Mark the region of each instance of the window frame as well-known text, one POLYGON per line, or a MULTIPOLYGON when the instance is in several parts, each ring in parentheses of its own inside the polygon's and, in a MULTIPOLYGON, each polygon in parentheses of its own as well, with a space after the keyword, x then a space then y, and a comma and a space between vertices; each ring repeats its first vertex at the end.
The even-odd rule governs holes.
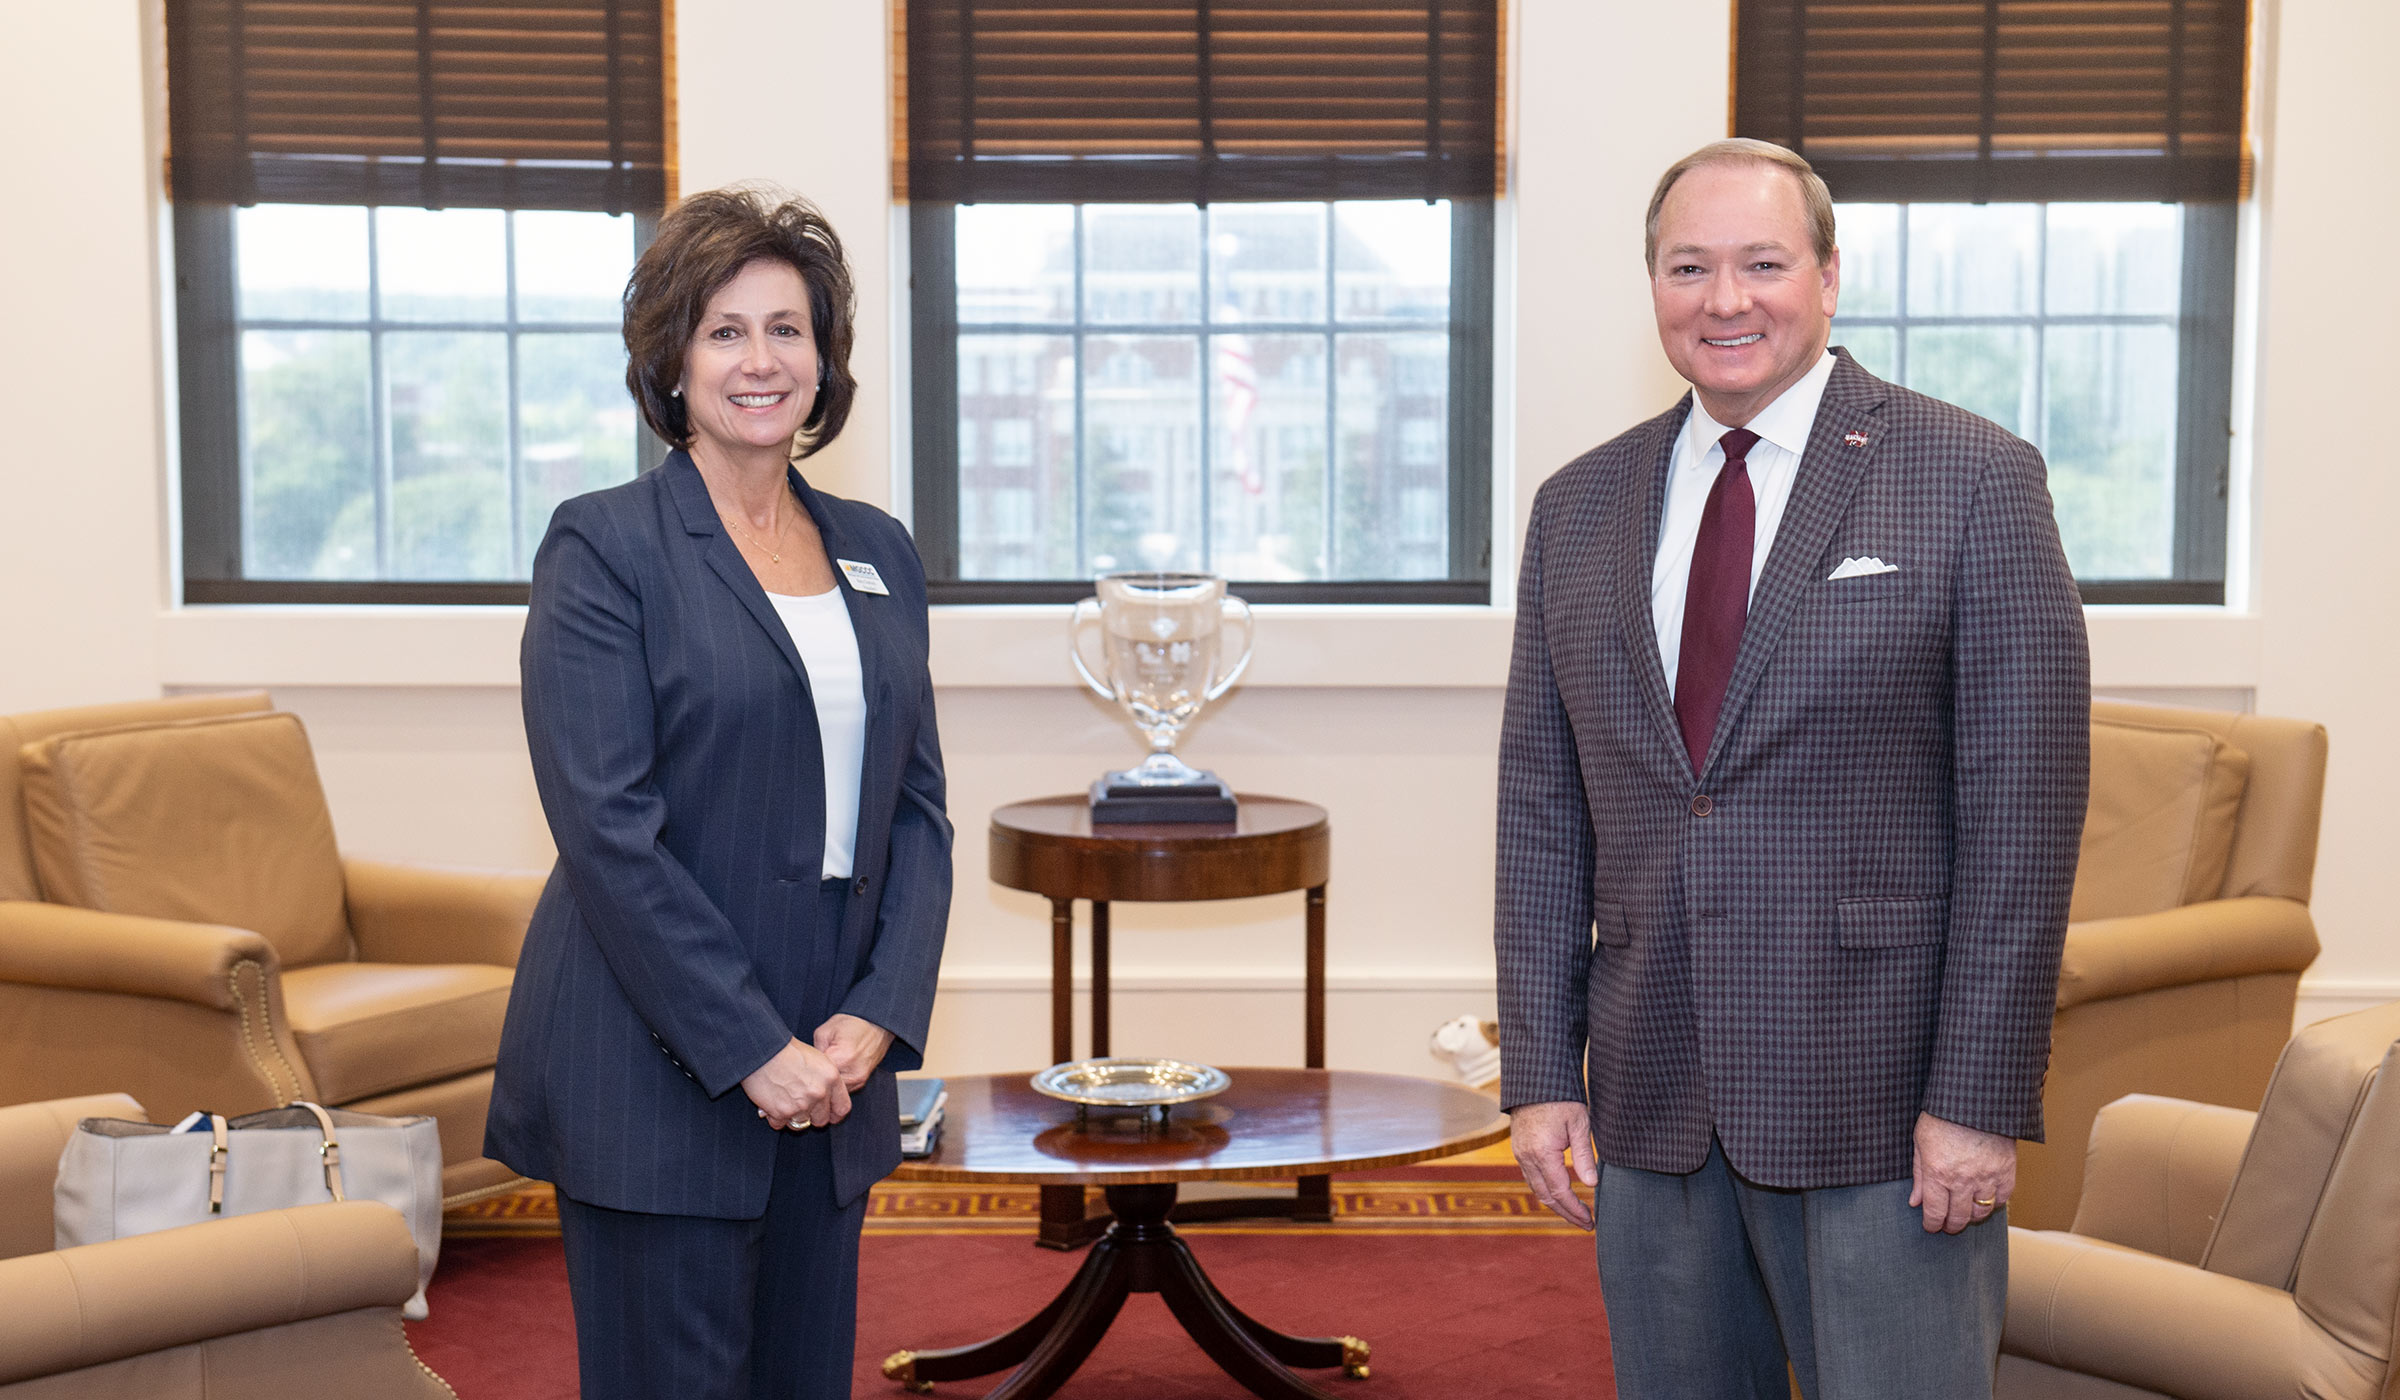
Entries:
MULTIPOLYGON (((1486 605, 1492 601, 1492 569, 1495 240, 1496 200, 1489 197, 1453 198, 1451 204, 1447 508, 1450 574, 1441 579, 1272 581, 1231 578, 1228 586, 1254 604, 1486 605)), ((929 601, 937 605, 1064 604, 1089 596, 1092 579, 961 579, 957 292, 954 203, 921 201, 908 206, 911 374, 909 403, 912 521, 918 548, 927 568, 929 601)), ((1098 333, 1115 327, 1087 329, 1079 314, 1066 334, 1098 333)), ((1215 446, 1203 439, 1204 473, 1215 446)), ((1205 367, 1200 378, 1204 398, 1211 382, 1205 367)), ((1329 366, 1325 392, 1335 392, 1329 366)), ((1292 203, 1335 203, 1294 197, 1292 203)), ((1087 450, 1079 431, 1077 451, 1087 450)))
MULTIPOLYGON (((522 606, 530 600, 530 582, 521 580, 316 580, 247 578, 243 503, 239 288, 234 205, 180 200, 173 207, 181 499, 181 602, 196 605, 361 605, 522 606)), ((515 337, 541 333, 544 323, 519 321, 511 297, 511 313, 498 322, 464 327, 442 322, 392 322, 377 314, 339 327, 375 335, 387 330, 470 329, 505 333, 511 341, 508 459, 512 494, 523 486, 516 445, 515 337)), ((659 462, 666 449, 637 414, 634 459, 637 474, 659 462)), ((633 212, 636 255, 655 237, 656 214, 633 212)), ((369 393, 384 392, 378 376, 369 393)))

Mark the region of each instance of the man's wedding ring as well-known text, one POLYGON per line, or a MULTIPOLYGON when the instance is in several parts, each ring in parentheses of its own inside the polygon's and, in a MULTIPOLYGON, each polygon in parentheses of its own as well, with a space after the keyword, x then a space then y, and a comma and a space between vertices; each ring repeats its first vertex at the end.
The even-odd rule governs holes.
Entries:
POLYGON ((1985 1207, 1992 1207, 1996 1206, 1996 1198, 1977 1198, 1973 1201, 1975 1205, 1985 1207))

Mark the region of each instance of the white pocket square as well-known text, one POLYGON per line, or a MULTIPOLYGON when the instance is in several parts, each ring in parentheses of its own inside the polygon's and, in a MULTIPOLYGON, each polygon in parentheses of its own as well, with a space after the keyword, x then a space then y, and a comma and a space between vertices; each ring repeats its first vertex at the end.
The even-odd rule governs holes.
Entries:
POLYGON ((1828 577, 1829 581, 1897 572, 1899 566, 1886 563, 1876 556, 1845 558, 1828 577))

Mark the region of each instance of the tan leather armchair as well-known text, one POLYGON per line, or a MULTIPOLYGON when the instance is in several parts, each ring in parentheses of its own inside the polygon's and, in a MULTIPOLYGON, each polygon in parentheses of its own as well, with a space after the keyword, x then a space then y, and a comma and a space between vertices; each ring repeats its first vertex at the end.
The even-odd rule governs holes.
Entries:
POLYGON ((2022 1147, 2010 1220, 2029 1229, 2063 1229, 2075 1216, 2091 1122, 2101 1106, 2132 1092, 2164 1095, 2255 1109, 2292 1026, 2298 980, 2319 950, 2309 910, 2326 756, 2326 732, 2315 723, 2251 715, 2100 702, 2093 706, 2091 794, 2057 1000, 2050 1071, 2044 1094, 2047 1143, 2022 1147))
POLYGON ((111 1400, 133 1394, 156 1400, 218 1396, 341 1395, 347 1400, 456 1400, 450 1387, 417 1360, 406 1339, 400 1310, 416 1286, 416 1250, 400 1214, 376 1202, 325 1203, 245 1216, 65 1250, 53 1250, 52 1201, 58 1159, 76 1123, 84 1117, 143 1118, 142 1106, 123 1094, 0 1108, 0 1396, 10 1400, 111 1400))
POLYGON ((1998 1386, 2000 1400, 2272 1400, 2396 1400, 2400 1370, 2394 1363, 2400 1312, 2400 1002, 2309 1026, 2290 1041, 2258 1113, 2177 1100, 2135 1096, 2107 1106, 2094 1126, 2084 1197, 2071 1232, 2011 1230, 2009 1294, 1998 1386))
POLYGON ((199 1108, 235 1116, 303 1097, 368 1113, 435 1116, 444 1145, 444 1193, 453 1205, 520 1180, 481 1152, 494 1061, 514 964, 543 879, 403 866, 341 857, 304 731, 262 694, 192 697, 0 717, 0 1104, 125 1088, 168 1121, 199 1108))

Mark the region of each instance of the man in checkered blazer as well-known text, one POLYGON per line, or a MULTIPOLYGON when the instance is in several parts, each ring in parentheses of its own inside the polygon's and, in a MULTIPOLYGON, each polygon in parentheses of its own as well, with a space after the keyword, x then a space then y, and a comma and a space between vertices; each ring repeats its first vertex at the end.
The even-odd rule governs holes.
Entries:
POLYGON ((1500 760, 1496 925, 1505 1101, 1528 1185, 1553 1211, 1596 1231, 1619 1393, 1627 1399, 1787 1396, 1786 1362, 1809 1400, 1947 1400, 1990 1395, 2007 1279, 2005 1213, 2018 1139, 2038 1140, 2053 1002, 2088 781, 2088 665, 2085 630, 2035 448, 1986 420, 1878 379, 1827 345, 1840 282, 1830 197, 1801 158, 1759 142, 1722 142, 1669 169, 1651 205, 1646 251, 1661 342, 1697 394, 1565 466, 1538 493, 1526 541, 1500 760))

